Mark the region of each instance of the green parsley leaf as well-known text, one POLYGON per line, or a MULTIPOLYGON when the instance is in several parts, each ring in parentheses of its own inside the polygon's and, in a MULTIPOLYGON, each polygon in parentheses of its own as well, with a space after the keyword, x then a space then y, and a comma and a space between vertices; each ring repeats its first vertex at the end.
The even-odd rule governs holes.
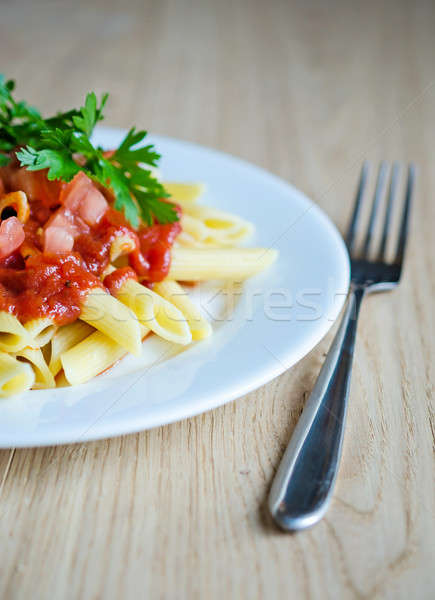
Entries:
POLYGON ((17 102, 12 95, 15 86, 12 80, 7 81, 0 75, 0 166, 7 164, 14 150, 21 165, 32 171, 47 169, 48 180, 59 179, 69 182, 80 170, 104 187, 111 188, 115 196, 115 208, 123 212, 126 218, 136 228, 141 220, 146 224, 169 223, 179 219, 173 204, 164 200, 169 197, 163 186, 153 175, 151 168, 156 166, 160 156, 151 144, 141 145, 148 132, 130 129, 119 147, 110 155, 105 155, 102 149, 94 146, 90 138, 96 124, 103 119, 103 110, 109 94, 103 94, 99 106, 95 92, 87 93, 84 105, 79 110, 73 109, 44 119, 37 110, 23 101, 17 102))
POLYGON ((97 117, 97 101, 95 93, 91 93, 87 94, 85 102, 85 106, 80 109, 81 115, 83 116, 73 116, 72 120, 77 129, 83 132, 88 136, 91 135, 96 123, 97 117))
POLYGON ((100 161, 99 166, 101 169, 101 178, 107 181, 109 185, 113 190, 115 194, 115 209, 124 212, 126 219, 130 221, 134 227, 137 227, 139 223, 138 206, 130 191, 130 184, 128 180, 119 168, 118 168, 109 161, 104 159, 100 161))
POLYGON ((35 171, 43 169, 48 169, 47 174, 49 180, 61 179, 65 181, 69 181, 80 171, 80 167, 72 158, 71 154, 66 150, 55 150, 47 149, 38 151, 29 146, 15 153, 22 166, 26 166, 29 171, 35 171))
POLYGON ((151 145, 133 149, 133 146, 137 146, 147 135, 147 131, 141 131, 135 132, 135 128, 131 128, 119 147, 114 154, 112 158, 113 161, 118 162, 126 166, 136 167, 138 163, 144 163, 153 166, 157 166, 157 163, 160 158, 160 155, 154 151, 154 147, 151 145))

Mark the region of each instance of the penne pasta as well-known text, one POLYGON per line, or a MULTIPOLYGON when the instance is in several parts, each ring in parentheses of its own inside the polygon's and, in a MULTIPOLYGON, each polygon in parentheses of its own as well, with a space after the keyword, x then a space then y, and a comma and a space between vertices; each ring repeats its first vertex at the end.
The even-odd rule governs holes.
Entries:
POLYGON ((14 354, 16 357, 24 359, 30 364, 33 369, 35 376, 35 380, 32 389, 43 389, 55 387, 55 381, 53 375, 49 369, 42 352, 40 349, 27 347, 14 354))
POLYGON ((247 239, 252 235, 254 228, 252 224, 239 218, 224 212, 204 207, 194 206, 189 210, 181 218, 182 231, 178 237, 177 243, 189 247, 230 247, 239 244, 247 239))
POLYGON ((160 295, 179 309, 186 319, 192 335, 192 339, 196 341, 209 337, 212 333, 212 326, 203 316, 197 306, 192 302, 187 293, 176 281, 172 281, 166 280, 155 285, 155 292, 160 295))
POLYGON ((95 288, 88 293, 82 305, 81 310, 80 319, 84 321, 116 342, 124 348, 136 356, 140 355, 141 349, 141 333, 139 323, 134 313, 126 306, 118 300, 100 288, 95 288))
POLYGON ((68 387, 71 385, 66 378, 63 370, 61 370, 55 378, 56 387, 60 388, 63 387, 68 387))
POLYGON ((136 247, 136 240, 131 236, 126 234, 116 237, 113 241, 110 248, 110 261, 113 263, 120 257, 133 251, 136 247))
POLYGON ((230 249, 226 248, 208 249, 190 249, 177 247, 173 249, 172 258, 168 279, 180 281, 205 281, 210 279, 241 281, 260 272, 272 264, 276 259, 278 254, 275 249, 255 248, 244 248, 230 249))
POLYGON ((15 352, 23 348, 31 343, 32 339, 30 334, 15 316, 4 311, 0 311, 0 351, 9 352, 15 352))
POLYGON ((142 285, 133 279, 129 279, 124 282, 116 296, 119 300, 133 311, 141 323, 159 336, 174 343, 185 345, 192 341, 192 335, 186 319, 182 312, 172 303, 153 291, 142 285))
POLYGON ((29 217, 30 213, 30 207, 27 198, 26 194, 22 191, 16 191, 5 194, 1 197, 0 204, 0 216, 4 209, 9 207, 15 210, 17 217, 21 223, 26 223, 29 217))
MULTIPOLYGON (((96 331, 82 341, 65 352, 61 356, 61 361, 64 375, 69 384, 74 385, 83 383, 100 374, 121 359, 126 353, 126 349, 100 331, 96 331)), ((141 334, 144 338, 149 331, 148 328, 141 326, 141 334)))
POLYGON ((41 346, 41 350, 43 354, 44 359, 49 365, 51 354, 51 341, 42 347, 41 346))
POLYGON ((59 373, 62 368, 60 357, 62 353, 63 353, 77 344, 91 334, 95 330, 90 325, 78 319, 77 321, 61 327, 57 330, 50 343, 49 371, 55 376, 59 373))
POLYGON ((16 358, 4 352, 0 352, 0 397, 5 397, 25 392, 31 388, 35 381, 35 374, 30 364, 18 361, 16 358))
POLYGON ((34 319, 25 323, 24 327, 30 336, 32 341, 28 345, 35 348, 39 348, 46 345, 51 340, 57 329, 57 327, 51 318, 42 318, 34 319))
POLYGON ((206 187, 203 183, 191 183, 169 182, 163 182, 165 189, 171 196, 171 201, 179 204, 183 207, 188 206, 197 201, 199 197, 203 195, 206 187))
POLYGON ((62 354, 60 358, 66 380, 72 385, 83 383, 96 376, 111 366, 123 357, 126 353, 125 347, 121 346, 111 338, 107 336, 100 331, 96 331, 85 339, 62 354))

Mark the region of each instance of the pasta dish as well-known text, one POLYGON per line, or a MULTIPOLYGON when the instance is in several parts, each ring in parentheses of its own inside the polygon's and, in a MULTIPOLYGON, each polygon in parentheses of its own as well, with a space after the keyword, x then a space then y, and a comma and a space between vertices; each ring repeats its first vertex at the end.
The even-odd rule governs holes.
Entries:
POLYGON ((154 334, 174 344, 184 346, 212 335, 212 326, 189 297, 188 288, 193 283, 209 280, 242 281, 268 267, 277 257, 274 249, 239 247, 253 232, 253 225, 239 217, 202 204, 198 201, 204 190, 203 184, 163 181, 157 169, 159 156, 152 145, 144 145, 146 132, 130 130, 118 148, 108 151, 93 145, 91 137, 94 127, 102 118, 107 95, 98 103, 95 93, 88 94, 83 107, 45 118, 36 109, 14 97, 14 83, 0 78, 0 396, 8 396, 29 390, 84 383, 112 366, 128 352, 139 357, 145 337, 154 334))

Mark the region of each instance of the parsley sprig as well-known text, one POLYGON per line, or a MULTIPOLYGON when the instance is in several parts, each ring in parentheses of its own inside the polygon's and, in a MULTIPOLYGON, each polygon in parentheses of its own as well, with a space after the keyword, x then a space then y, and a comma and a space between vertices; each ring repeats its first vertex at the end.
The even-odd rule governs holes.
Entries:
POLYGON ((127 220, 137 228, 140 219, 149 226, 154 222, 167 223, 179 220, 174 206, 164 200, 168 195, 161 183, 154 177, 150 168, 156 166, 160 157, 152 145, 141 145, 147 135, 146 131, 130 130, 118 148, 111 154, 104 153, 102 148, 93 144, 91 138, 95 126, 103 117, 103 110, 109 94, 104 94, 99 103, 94 92, 88 93, 84 105, 79 110, 75 109, 44 119, 38 110, 22 101, 18 102, 13 98, 14 81, 5 81, 0 75, 0 166, 8 164, 14 151, 21 165, 32 171, 47 169, 48 180, 60 179, 68 182, 81 170, 95 181, 113 191, 115 198, 114 208, 123 212, 127 220))

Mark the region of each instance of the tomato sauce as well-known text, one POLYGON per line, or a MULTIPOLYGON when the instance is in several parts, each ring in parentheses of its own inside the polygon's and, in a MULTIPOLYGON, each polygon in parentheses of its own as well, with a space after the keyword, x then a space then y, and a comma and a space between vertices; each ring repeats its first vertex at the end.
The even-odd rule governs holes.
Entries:
MULTIPOLYGON (((138 235, 140 244, 136 251, 132 252, 129 257, 129 262, 142 280, 149 283, 160 282, 168 275, 171 262, 171 250, 175 240, 181 231, 181 227, 180 220, 170 224, 156 224, 149 227, 145 227, 139 230, 138 235)), ((178 216, 181 217, 181 210, 179 206, 176 206, 178 216)))
POLYGON ((114 271, 105 277, 103 281, 104 285, 112 295, 116 295, 124 283, 129 279, 133 279, 137 282, 137 275, 134 270, 130 267, 126 266, 126 267, 119 268, 114 271))
POLYGON ((74 321, 79 317, 81 304, 88 291, 93 288, 102 286, 100 280, 88 271, 82 259, 78 254, 73 253, 65 255, 39 255, 30 257, 25 263, 25 268, 21 269, 0 267, 0 309, 15 315, 23 322, 39 317, 51 317, 59 324, 64 324, 74 321))
MULTIPOLYGON (((71 253, 43 254, 43 243, 44 227, 60 207, 65 184, 48 182, 43 171, 32 173, 19 168, 14 170, 9 166, 0 170, 0 178, 6 191, 27 190, 30 207, 30 216, 24 227, 25 239, 20 249, 0 261, 0 309, 15 315, 23 322, 39 317, 52 317, 57 324, 65 324, 73 321, 79 317, 81 304, 88 291, 97 286, 105 287, 110 293, 116 293, 127 278, 139 279, 146 285, 163 280, 167 275, 170 267, 172 246, 181 229, 180 221, 164 225, 157 223, 149 227, 141 226, 136 232, 120 212, 109 207, 97 223, 75 237, 71 253), (118 268, 101 282, 101 277, 109 263, 112 243, 119 236, 129 236, 135 248, 128 256, 129 267, 118 268)), ((105 198, 111 203, 110 191, 105 198)), ((178 215, 181 216, 181 209, 177 206, 178 215)))

